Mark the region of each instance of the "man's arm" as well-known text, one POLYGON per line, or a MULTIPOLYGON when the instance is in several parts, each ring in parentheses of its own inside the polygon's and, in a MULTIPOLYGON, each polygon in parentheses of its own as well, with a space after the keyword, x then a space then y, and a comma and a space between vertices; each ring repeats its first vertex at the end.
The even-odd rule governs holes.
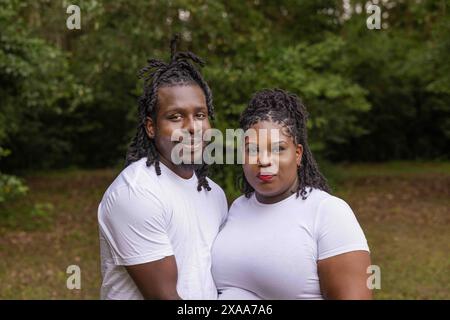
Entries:
POLYGON ((128 272, 145 299, 166 300, 177 300, 181 299, 178 294, 176 289, 177 281, 177 268, 176 261, 173 255, 159 260, 147 263, 129 266, 125 266, 128 272))
POLYGON ((369 252, 364 251, 353 251, 318 261, 318 271, 320 282, 321 291, 325 299, 360 300, 365 300, 372 299, 372 292, 367 286, 367 278, 368 280, 367 268, 371 265, 369 252))

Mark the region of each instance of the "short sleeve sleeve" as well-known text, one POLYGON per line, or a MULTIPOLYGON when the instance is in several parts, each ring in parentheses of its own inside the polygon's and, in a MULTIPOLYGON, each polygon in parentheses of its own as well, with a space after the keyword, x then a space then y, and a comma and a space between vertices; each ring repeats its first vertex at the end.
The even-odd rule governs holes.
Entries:
POLYGON ((352 210, 346 202, 333 196, 322 201, 318 208, 317 218, 315 227, 315 231, 317 243, 318 256, 318 260, 325 259, 337 255, 357 250, 370 251, 364 234, 352 210))
POLYGON ((167 256, 173 255, 173 250, 167 232, 168 221, 167 212, 161 202, 156 195, 149 190, 127 186, 119 189, 112 193, 101 201, 98 214, 100 228, 111 248, 113 260, 116 265, 132 265, 150 262, 161 259, 167 256))

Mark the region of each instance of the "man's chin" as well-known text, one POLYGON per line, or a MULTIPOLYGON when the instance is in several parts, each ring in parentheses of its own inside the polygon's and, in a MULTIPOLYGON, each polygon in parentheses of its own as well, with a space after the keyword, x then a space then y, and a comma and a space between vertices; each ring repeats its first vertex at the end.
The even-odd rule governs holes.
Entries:
POLYGON ((185 170, 192 170, 194 171, 201 168, 204 164, 197 164, 187 163, 189 164, 185 163, 182 163, 178 165, 180 167, 184 169, 185 170))

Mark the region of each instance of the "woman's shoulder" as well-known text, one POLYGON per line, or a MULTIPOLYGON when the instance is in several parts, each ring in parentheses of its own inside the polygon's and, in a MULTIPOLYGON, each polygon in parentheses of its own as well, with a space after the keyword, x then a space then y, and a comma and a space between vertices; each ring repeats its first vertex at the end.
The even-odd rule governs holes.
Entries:
MULTIPOLYGON (((329 208, 344 207, 349 207, 346 201, 326 191, 318 189, 313 188, 310 190, 307 189, 308 192, 307 197, 304 201, 307 205, 308 204, 317 208, 317 210, 321 210, 329 208)), ((301 196, 297 199, 302 199, 301 196)))
MULTIPOLYGON (((306 199, 303 199, 301 194, 297 197, 293 196, 296 200, 295 202, 301 205, 306 205, 304 204, 311 205, 318 204, 324 200, 331 199, 342 200, 325 191, 319 189, 306 187, 306 199)), ((252 205, 253 203, 252 199, 254 196, 254 192, 248 197, 242 195, 235 199, 232 203, 230 208, 244 206, 252 205)))
POLYGON ((297 199, 298 204, 306 207, 308 212, 316 216, 328 212, 340 212, 344 214, 353 213, 350 207, 346 201, 326 191, 314 188, 310 189, 307 189, 308 193, 306 199, 302 199, 301 194, 297 199))
MULTIPOLYGON (((311 213, 318 214, 322 211, 333 211, 337 210, 342 211, 348 211, 350 208, 346 201, 338 197, 333 195, 326 191, 314 188, 306 188, 307 193, 304 200, 301 194, 297 197, 293 198, 295 200, 289 202, 289 206, 300 207, 302 211, 307 211, 311 213)), ((248 207, 254 205, 254 201, 252 201, 252 197, 254 197, 254 193, 249 197, 244 196, 246 195, 241 195, 233 201, 230 207, 230 213, 233 211, 239 211, 248 207)))
POLYGON ((320 227, 322 225, 327 225, 335 227, 356 222, 356 216, 349 204, 343 199, 329 193, 325 191, 314 189, 308 198, 310 211, 313 214, 316 227, 320 227))
POLYGON ((312 196, 310 201, 315 203, 317 207, 318 210, 322 210, 332 208, 330 209, 336 208, 349 207, 349 206, 345 200, 329 193, 325 191, 317 189, 313 189, 312 193, 311 191, 311 196, 312 196))
POLYGON ((245 195, 241 195, 233 201, 230 207, 230 211, 239 207, 248 205, 251 203, 250 200, 251 197, 247 198, 245 195))
MULTIPOLYGON (((328 199, 334 197, 334 196, 326 191, 320 189, 314 188, 306 187, 306 196, 307 198, 303 201, 309 202, 320 202, 326 199, 328 199)), ((303 200, 301 194, 298 199, 302 199, 303 200)))

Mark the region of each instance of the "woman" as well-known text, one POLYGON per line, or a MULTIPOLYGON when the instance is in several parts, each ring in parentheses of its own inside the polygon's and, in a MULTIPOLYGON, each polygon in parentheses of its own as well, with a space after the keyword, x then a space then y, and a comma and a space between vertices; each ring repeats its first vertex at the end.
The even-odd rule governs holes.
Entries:
POLYGON ((242 129, 256 132, 245 137, 245 161, 243 167, 243 195, 232 203, 226 224, 216 239, 212 253, 212 268, 220 299, 371 299, 371 292, 367 285, 367 268, 371 263, 366 239, 351 209, 346 202, 328 193, 329 189, 325 179, 320 172, 308 146, 306 126, 307 112, 297 96, 279 89, 263 91, 256 93, 241 116, 240 124, 242 129))

